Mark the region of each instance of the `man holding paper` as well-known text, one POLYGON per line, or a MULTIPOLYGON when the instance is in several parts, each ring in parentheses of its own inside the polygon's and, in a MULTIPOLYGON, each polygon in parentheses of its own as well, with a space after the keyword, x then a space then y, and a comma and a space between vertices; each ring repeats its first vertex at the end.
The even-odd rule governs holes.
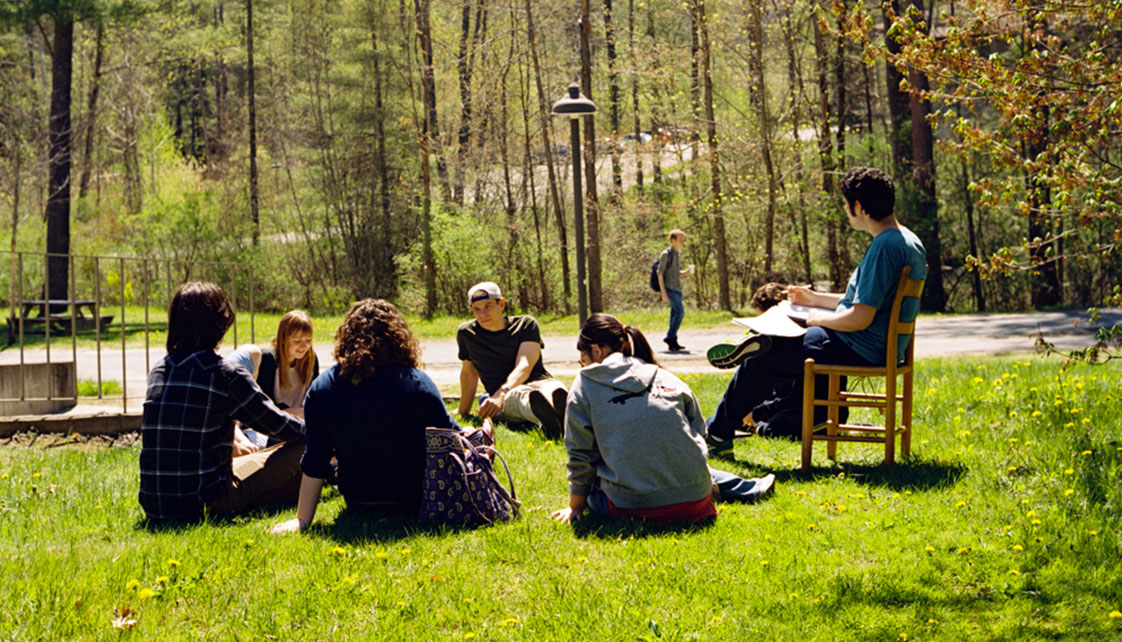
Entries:
MULTIPOLYGON (((891 179, 877 169, 856 166, 847 173, 841 183, 845 212, 850 225, 856 230, 869 233, 873 239, 850 279, 844 294, 819 293, 802 286, 789 286, 788 299, 791 305, 810 307, 805 320, 806 332, 767 332, 771 319, 765 320, 764 316, 783 314, 779 306, 756 318, 765 324, 753 329, 764 333, 746 340, 759 340, 761 349, 743 351, 748 358, 738 368, 716 411, 708 420, 710 454, 728 453, 731 449, 734 431, 742 426, 751 426, 763 418, 752 415, 778 388, 790 391, 762 406, 777 412, 801 412, 803 362, 810 357, 819 363, 865 366, 883 366, 891 307, 899 275, 905 266, 911 266, 910 279, 924 279, 927 271, 924 248, 918 237, 898 221, 894 214, 894 187, 891 179)), ((902 316, 913 317, 918 311, 918 300, 905 300, 902 316)), ((898 346, 898 356, 903 359, 906 342, 898 346)))

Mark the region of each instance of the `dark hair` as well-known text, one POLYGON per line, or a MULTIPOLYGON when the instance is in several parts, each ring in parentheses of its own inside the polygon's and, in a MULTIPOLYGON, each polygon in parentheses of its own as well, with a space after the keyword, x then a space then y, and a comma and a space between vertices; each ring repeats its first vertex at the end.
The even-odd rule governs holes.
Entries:
POLYGON ((841 182, 841 191, 852 212, 855 208, 855 203, 860 202, 866 213, 874 220, 880 221, 893 214, 895 197, 893 181, 879 169, 866 167, 854 167, 847 172, 841 182))
POLYGON ((756 290, 753 294, 750 300, 751 306, 759 312, 763 312, 777 305, 779 302, 787 299, 787 288, 779 283, 773 282, 768 282, 756 290))
POLYGON ((235 313, 222 289, 218 285, 208 282, 191 282, 180 286, 173 296, 169 310, 169 318, 166 345, 168 353, 183 349, 190 349, 194 351, 211 350, 216 348, 229 328, 235 322, 235 313))
POLYGON ((656 366, 660 365, 654 356, 651 348, 645 337, 639 329, 632 326, 625 326, 614 316, 602 313, 596 313, 589 318, 581 329, 577 344, 578 351, 588 352, 593 344, 609 347, 613 351, 618 351, 628 356, 633 356, 656 366))
POLYGON ((334 355, 340 367, 340 375, 356 385, 373 375, 377 367, 390 364, 416 368, 420 363, 420 345, 405 321, 394 305, 385 300, 368 298, 352 304, 343 322, 336 331, 334 355))

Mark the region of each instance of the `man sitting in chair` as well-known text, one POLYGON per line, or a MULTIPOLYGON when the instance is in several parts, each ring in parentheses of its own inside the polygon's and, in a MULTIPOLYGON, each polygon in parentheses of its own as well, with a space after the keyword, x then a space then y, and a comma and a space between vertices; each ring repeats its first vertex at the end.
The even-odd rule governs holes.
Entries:
MULTIPOLYGON (((891 179, 878 169, 856 166, 843 177, 841 185, 847 219, 853 228, 871 234, 872 241, 849 281, 844 295, 814 292, 807 287, 790 286, 787 299, 793 304, 834 310, 812 310, 807 320, 807 332, 801 337, 790 338, 755 335, 746 341, 759 341, 759 349, 741 351, 746 359, 738 368, 714 414, 708 419, 710 452, 714 454, 730 453, 735 430, 743 426, 753 427, 759 419, 752 412, 779 384, 790 383, 790 391, 776 405, 794 420, 801 417, 802 382, 805 359, 812 358, 818 363, 861 366, 883 366, 892 304, 897 284, 904 267, 910 267, 909 279, 925 279, 927 271, 924 248, 917 236, 898 221, 894 214, 894 187, 891 179)), ((913 318, 918 308, 918 300, 905 299, 901 316, 913 318)), ((904 359, 906 344, 903 340, 898 348, 898 358, 904 359)), ((826 389, 825 375, 815 385, 816 389, 826 389)), ((778 430, 761 433, 777 434, 778 430)))

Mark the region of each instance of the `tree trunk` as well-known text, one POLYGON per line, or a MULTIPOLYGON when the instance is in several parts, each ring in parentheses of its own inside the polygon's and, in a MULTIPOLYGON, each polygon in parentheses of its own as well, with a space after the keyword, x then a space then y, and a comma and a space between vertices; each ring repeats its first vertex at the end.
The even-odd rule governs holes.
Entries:
POLYGON ((845 23, 847 8, 844 0, 834 0, 837 24, 835 71, 836 99, 835 115, 837 126, 837 167, 844 168, 847 164, 845 152, 846 143, 847 97, 845 58, 845 48, 846 42, 845 23))
POLYGON ((765 230, 765 275, 770 281, 773 268, 773 251, 778 185, 772 159, 771 144, 771 127, 768 110, 766 86, 764 76, 762 8, 762 0, 750 0, 748 4, 749 18, 748 32, 750 40, 750 53, 749 57, 751 82, 750 96, 755 107, 759 121, 761 149, 767 176, 768 202, 765 230))
MULTIPOLYGON (((914 228, 926 248, 928 271, 921 302, 923 309, 927 311, 942 312, 945 308, 945 296, 942 278, 941 243, 939 235, 938 206, 936 195, 934 151, 932 129, 927 117, 930 112, 930 104, 921 93, 928 91, 928 82, 925 74, 912 69, 909 74, 912 147, 913 151, 913 166, 912 179, 915 186, 917 198, 914 228)), ((914 4, 922 11, 921 0, 913 0, 914 4)))
MULTIPOLYGON (((553 206, 559 235, 564 299, 560 308, 568 313, 572 301, 571 274, 568 255, 567 232, 560 197, 552 150, 551 117, 549 103, 544 91, 541 70, 537 48, 535 25, 532 10, 531 0, 524 0, 528 39, 534 71, 535 83, 538 96, 539 111, 542 127, 550 200, 553 206)), ((575 154, 576 150, 570 152, 575 154)))
POLYGON ((891 26, 900 10, 899 0, 891 0, 891 4, 886 3, 884 15, 886 30, 886 45, 889 55, 885 65, 887 94, 891 128, 890 137, 892 151, 894 180, 900 182, 910 175, 912 163, 910 133, 910 100, 908 94, 899 88, 904 77, 894 64, 893 57, 899 54, 901 50, 900 44, 891 34, 891 26))
POLYGON ((104 46, 103 47, 104 28, 103 24, 98 24, 95 39, 95 58, 87 106, 83 161, 80 173, 79 188, 79 198, 82 199, 86 196, 93 167, 93 144, 96 132, 97 103, 99 98, 104 46))
MULTIPOLYGON (((46 249, 49 254, 69 255, 70 251, 70 183, 71 159, 71 92, 72 84, 73 22, 68 19, 59 19, 55 21, 52 57, 52 87, 49 123, 48 196, 46 207, 47 228, 46 249)), ((69 263, 66 256, 55 256, 48 259, 49 278, 47 299, 69 299, 69 263)))
POLYGON ((805 202, 803 186, 803 169, 801 149, 801 99, 803 81, 795 49, 795 35, 791 15, 782 17, 785 50, 787 55, 788 88, 788 110, 791 116, 792 133, 796 159, 796 181, 799 203, 798 209, 799 213, 798 218, 800 233, 800 251, 804 283, 810 283, 812 279, 809 244, 809 227, 807 207, 805 202))
MULTIPOLYGON (((628 9, 628 42, 631 82, 631 87, 634 131, 638 145, 635 153, 636 165, 636 187, 638 194, 642 197, 644 185, 643 164, 643 150, 641 136, 640 111, 638 76, 638 59, 636 52, 634 38, 635 25, 634 18, 634 0, 629 0, 628 9)), ((652 130, 652 134, 657 134, 656 130, 652 130)))
POLYGON ((616 66, 616 35, 612 15, 612 0, 604 0, 604 14, 606 49, 608 63, 609 83, 609 109, 611 136, 609 141, 611 161, 611 173, 613 185, 613 199, 618 200, 622 194, 622 172, 620 159, 619 140, 620 110, 619 106, 620 96, 616 66))
POLYGON ((255 247, 259 244, 260 230, 259 204, 256 127, 255 76, 253 18, 253 0, 246 0, 246 38, 247 60, 247 86, 249 141, 249 175, 250 205, 253 228, 253 243, 255 247))
MULTIPOLYGON (((603 312, 603 299, 601 285, 601 276, 602 268, 600 250, 599 216, 595 161, 595 128, 594 115, 584 116, 585 130, 583 156, 586 180, 585 195, 587 230, 588 294, 589 308, 592 313, 603 312)), ((589 100, 593 100, 591 77, 591 62, 590 39, 591 34, 590 7, 590 0, 582 0, 581 5, 580 37, 581 83, 584 94, 589 100)))
POLYGON ((385 115, 383 92, 383 79, 381 67, 381 54, 378 43, 378 25, 372 25, 371 31, 374 81, 376 154, 378 167, 379 191, 382 219, 380 234, 382 241, 377 249, 379 278, 383 298, 392 299, 396 296, 398 282, 394 260, 394 239, 390 189, 390 171, 386 150, 385 115))
MULTIPOLYGON (((969 168, 964 160, 961 164, 963 193, 968 230, 969 251, 971 256, 980 257, 978 249, 974 219, 974 207, 969 187, 970 183, 969 168)), ((976 310, 983 313, 986 309, 986 304, 979 270, 975 269, 971 271, 976 310)))
POLYGON ((707 23, 705 0, 694 0, 700 45, 703 86, 703 98, 706 118, 708 153, 710 158, 711 188, 713 203, 713 222, 716 248, 719 294, 719 303, 724 310, 732 310, 730 291, 726 236, 723 216, 718 145, 713 99, 711 68, 711 49, 707 23))
POLYGON ((838 217, 833 206, 836 202, 834 174, 835 170, 831 131, 828 86, 828 59, 820 19, 814 18, 814 29, 815 61, 819 98, 819 118, 818 137, 819 155, 822 173, 822 188, 825 200, 830 206, 830 210, 827 214, 827 247, 829 277, 833 291, 839 291, 843 288, 842 281, 841 256, 838 246, 838 217))
MULTIPOLYGON (((690 157, 691 163, 697 160, 699 148, 701 121, 701 81, 699 75, 699 58, 701 46, 699 39, 699 30, 700 26, 698 13, 699 9, 698 0, 693 0, 689 6, 691 39, 690 52, 690 92, 691 110, 690 157)), ((683 171, 683 177, 687 174, 683 171)))
MULTIPOLYGON (((651 113, 651 129, 656 135, 662 123, 660 115, 660 91, 658 81, 652 78, 651 87, 652 98, 651 113)), ((654 153, 652 157, 652 181, 656 184, 661 184, 662 180, 661 154, 662 150, 661 144, 656 144, 654 153)), ((648 2, 646 35, 649 43, 652 47, 652 51, 656 51, 653 47, 655 43, 654 15, 653 2, 648 2)), ((656 54, 650 68, 657 68, 660 62, 656 54)))
MULTIPOLYGON (((471 16, 472 0, 462 0, 459 49, 457 65, 461 103, 461 119, 457 138, 458 143, 456 175, 452 200, 459 205, 464 204, 464 188, 467 159, 471 138, 472 114, 472 81, 475 49, 478 42, 480 22, 477 18, 474 34, 471 34, 471 16)), ((486 0, 479 0, 479 11, 481 12, 486 0)))
POLYGON ((435 275, 435 259, 432 243, 432 205, 430 160, 431 148, 436 129, 436 106, 430 19, 430 0, 414 0, 417 26, 417 32, 422 58, 422 100, 424 112, 421 141, 422 167, 422 214, 424 274, 426 297, 426 316, 430 317, 436 312, 437 298, 435 275))
MULTIPOLYGON (((537 284, 540 289, 538 311, 545 311, 550 305, 549 285, 545 273, 542 229, 537 199, 537 190, 535 182, 535 168, 532 160, 530 122, 530 110, 528 98, 531 71, 527 70, 526 77, 519 73, 520 85, 520 98, 524 135, 524 157, 522 177, 522 208, 526 207, 528 200, 534 222, 536 244, 537 284)), ((514 10, 512 5, 512 16, 514 10)))

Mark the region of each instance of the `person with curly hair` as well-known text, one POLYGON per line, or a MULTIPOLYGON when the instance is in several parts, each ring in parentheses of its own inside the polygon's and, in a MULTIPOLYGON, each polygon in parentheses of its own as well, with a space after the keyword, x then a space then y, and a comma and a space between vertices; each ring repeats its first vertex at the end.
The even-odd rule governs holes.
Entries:
POLYGON ((420 510, 423 468, 425 463, 424 441, 425 427, 460 428, 444 406, 441 394, 429 376, 420 370, 420 345, 395 305, 380 299, 364 299, 353 304, 335 334, 334 365, 315 378, 303 402, 308 446, 300 463, 302 473, 296 518, 274 525, 273 534, 304 530, 312 523, 324 482, 337 474, 330 461, 336 457, 338 486, 349 508, 369 508, 377 512, 417 516, 420 510))

